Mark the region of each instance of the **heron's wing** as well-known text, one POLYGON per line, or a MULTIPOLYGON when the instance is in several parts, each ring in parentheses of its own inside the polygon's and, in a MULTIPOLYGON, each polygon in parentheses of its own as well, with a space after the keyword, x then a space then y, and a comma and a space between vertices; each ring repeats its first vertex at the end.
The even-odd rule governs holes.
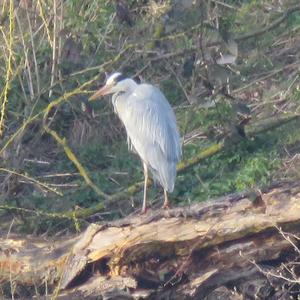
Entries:
POLYGON ((125 126, 128 135, 135 149, 145 163, 146 162, 154 171, 160 172, 160 181, 169 181, 168 177, 176 177, 176 165, 180 158, 181 152, 180 140, 174 113, 172 109, 163 94, 156 88, 150 85, 143 84, 138 86, 135 90, 126 100, 126 104, 120 116, 125 126))
POLYGON ((167 159, 178 161, 180 158, 181 153, 179 133, 177 128, 175 115, 171 107, 163 94, 156 88, 150 85, 143 84, 138 87, 128 98, 126 102, 125 117, 123 121, 126 128, 130 134, 129 136, 133 143, 137 139, 146 145, 150 143, 159 145, 159 146, 167 159))

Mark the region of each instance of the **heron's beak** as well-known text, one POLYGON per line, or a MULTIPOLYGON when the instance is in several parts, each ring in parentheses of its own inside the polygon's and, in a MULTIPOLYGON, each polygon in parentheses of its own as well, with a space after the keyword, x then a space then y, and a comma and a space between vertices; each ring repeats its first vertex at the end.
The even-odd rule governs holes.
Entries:
POLYGON ((112 86, 110 85, 106 85, 104 86, 96 92, 90 97, 89 96, 89 101, 95 100, 101 97, 102 96, 109 94, 111 90, 112 86))

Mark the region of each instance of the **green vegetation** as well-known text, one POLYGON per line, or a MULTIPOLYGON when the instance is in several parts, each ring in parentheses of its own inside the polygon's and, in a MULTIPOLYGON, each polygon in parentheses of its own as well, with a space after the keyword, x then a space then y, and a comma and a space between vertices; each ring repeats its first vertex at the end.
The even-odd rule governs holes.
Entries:
MULTIPOLYGON (((264 132, 254 137, 243 137, 243 122, 251 124, 286 113, 299 113, 299 57, 298 53, 300 21, 299 9, 290 14, 277 26, 256 36, 256 32, 266 28, 293 6, 293 1, 238 1, 200 2, 186 7, 175 1, 127 1, 135 25, 131 27, 116 17, 114 1, 95 0, 89 1, 21 1, 18 7, 13 7, 14 1, 8 0, 2 6, 3 17, 0 21, 2 51, 0 55, 1 115, 0 127, 3 131, 0 142, 1 171, 0 205, 28 209, 33 212, 1 210, 2 228, 7 228, 15 217, 14 229, 29 232, 56 232, 65 227, 66 221, 34 214, 35 210, 51 213, 62 213, 107 202, 92 188, 92 184, 107 195, 113 195, 143 179, 141 164, 136 155, 128 151, 125 132, 107 99, 90 104, 86 102, 89 94, 104 82, 104 73, 120 70, 129 76, 140 75, 143 80, 159 85, 175 109, 180 129, 185 141, 184 159, 188 160, 204 149, 220 141, 233 144, 178 176, 175 190, 171 197, 176 206, 201 201, 238 191, 260 188, 283 178, 297 179, 297 173, 285 164, 298 152, 296 145, 300 142, 299 121, 294 121, 275 130, 264 132), (88 185, 78 168, 70 158, 74 154, 93 183, 88 185), (63 142, 73 151, 67 157, 63 142), (56 140, 47 127, 59 136, 56 140), (184 70, 184 66, 190 66, 191 70, 184 70)), ((115 205, 107 207, 103 217, 114 218, 132 211, 132 204, 140 208, 142 193, 136 193, 129 200, 126 195, 115 205)), ((150 189, 149 196, 156 203, 162 192, 158 187, 150 189)))

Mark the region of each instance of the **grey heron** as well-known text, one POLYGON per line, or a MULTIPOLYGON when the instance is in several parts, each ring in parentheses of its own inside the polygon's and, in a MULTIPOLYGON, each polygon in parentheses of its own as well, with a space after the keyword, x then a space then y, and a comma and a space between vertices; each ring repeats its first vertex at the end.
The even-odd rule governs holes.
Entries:
POLYGON ((164 190, 164 201, 163 208, 169 207, 168 192, 173 192, 176 175, 176 166, 181 157, 181 150, 180 137, 176 122, 175 114, 163 93, 156 87, 150 84, 143 83, 139 84, 132 79, 124 77, 121 73, 117 72, 108 77, 104 86, 90 97, 90 100, 94 100, 104 95, 113 94, 112 101, 115 113, 118 115, 126 129, 129 148, 137 153, 140 157, 142 161, 144 170, 144 191, 142 211, 145 214, 146 208, 148 173, 149 168, 154 179, 160 183, 164 190))

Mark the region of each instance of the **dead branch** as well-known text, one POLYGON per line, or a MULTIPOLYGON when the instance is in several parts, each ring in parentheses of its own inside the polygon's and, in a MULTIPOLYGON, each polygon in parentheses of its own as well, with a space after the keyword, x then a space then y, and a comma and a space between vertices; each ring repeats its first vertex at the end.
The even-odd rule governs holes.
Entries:
POLYGON ((267 26, 257 31, 251 32, 247 34, 236 37, 235 41, 242 41, 253 37, 257 37, 267 32, 276 28, 290 16, 291 14, 300 10, 300 5, 296 5, 287 9, 279 18, 275 20, 267 26))
POLYGON ((34 286, 40 288, 45 285, 61 299, 79 299, 98 296, 102 300, 109 296, 113 299, 120 299, 121 295, 130 299, 160 299, 167 296, 172 299, 202 299, 215 289, 231 282, 238 282, 263 275, 253 263, 258 265, 262 262, 283 259, 284 255, 294 251, 294 246, 275 227, 280 226, 283 231, 299 236, 300 224, 299 210, 300 196, 300 185, 291 183, 279 185, 257 196, 261 201, 257 201, 249 194, 234 194, 203 204, 163 211, 151 211, 147 214, 100 225, 92 224, 81 235, 62 239, 48 240, 37 238, 12 236, 0 240, 0 252, 1 282, 4 284, 12 280, 15 285, 34 286))

